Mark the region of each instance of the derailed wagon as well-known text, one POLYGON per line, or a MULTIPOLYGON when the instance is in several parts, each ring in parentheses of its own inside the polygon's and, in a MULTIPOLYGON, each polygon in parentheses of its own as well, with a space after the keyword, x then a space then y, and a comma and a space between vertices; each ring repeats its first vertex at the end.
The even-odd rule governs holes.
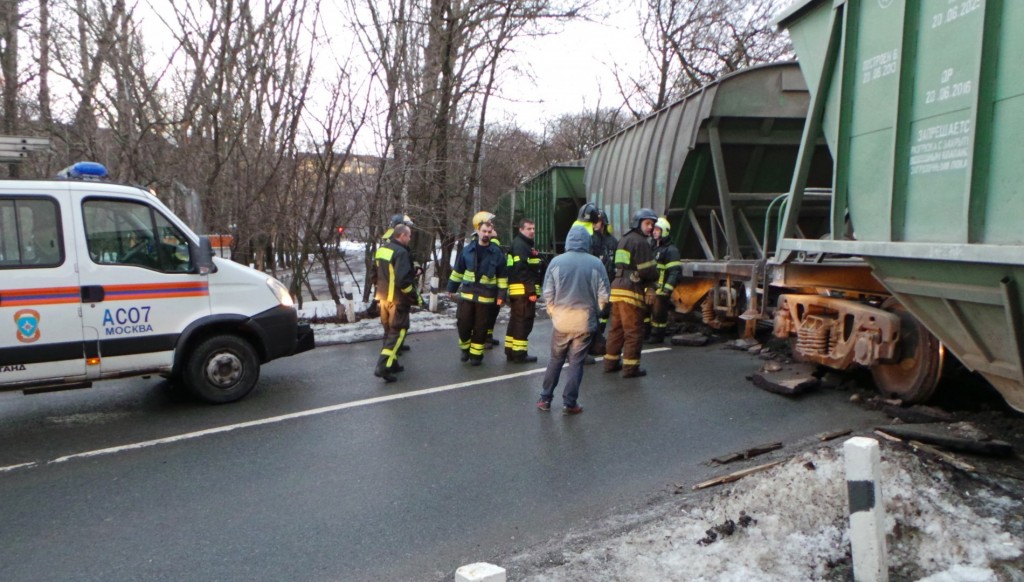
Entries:
POLYGON ((496 224, 501 240, 511 242, 520 220, 526 218, 534 220, 536 225, 535 246, 542 253, 551 255, 563 252, 566 234, 576 219, 578 210, 586 201, 583 185, 584 172, 583 161, 554 164, 526 180, 517 188, 501 197, 495 210, 496 224))
MULTIPOLYGON (((966 365, 984 375, 1014 408, 1024 411, 1024 339, 1020 283, 1024 278, 1024 169, 1021 131, 1024 127, 1024 64, 1019 57, 1023 43, 1014 26, 1024 22, 1024 3, 984 0, 930 2, 805 0, 794 4, 778 21, 790 33, 812 96, 800 164, 810 164, 812 145, 823 133, 835 157, 834 196, 830 212, 831 233, 827 240, 782 239, 777 256, 784 261, 808 252, 863 255, 893 299, 874 310, 859 301, 820 307, 807 295, 782 296, 779 311, 790 318, 776 329, 820 339, 814 350, 824 354, 834 340, 859 334, 850 320, 873 318, 880 324, 872 334, 861 330, 858 339, 865 355, 882 356, 877 377, 894 392, 918 400, 930 393, 941 369, 944 345, 966 365)), ((788 225, 797 217, 811 182, 799 171, 791 188, 788 225)))
MULTIPOLYGON (((824 281, 837 288, 885 294, 865 263, 854 258, 815 260, 809 265, 789 264, 769 273, 766 269, 779 233, 778 227, 795 170, 810 96, 796 63, 790 62, 754 67, 725 76, 599 143, 588 158, 585 179, 587 196, 608 212, 614 224, 627 224, 630 213, 644 206, 666 215, 673 227, 671 236, 683 255, 685 276, 672 295, 677 311, 688 312, 700 306, 705 323, 717 327, 733 324, 744 312, 751 323, 766 314, 763 298, 773 284, 784 287, 822 287, 824 281)), ((832 161, 823 138, 812 143, 807 174, 808 184, 821 188, 808 196, 791 230, 801 236, 815 239, 828 234, 832 161)))

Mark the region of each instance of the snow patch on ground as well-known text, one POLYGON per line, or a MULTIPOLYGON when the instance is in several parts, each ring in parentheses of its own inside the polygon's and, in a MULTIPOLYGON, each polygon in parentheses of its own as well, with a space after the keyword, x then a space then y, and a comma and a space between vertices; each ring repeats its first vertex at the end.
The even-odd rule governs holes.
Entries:
MULTIPOLYGON (((747 477, 694 508, 680 510, 673 505, 671 512, 624 534, 590 544, 581 552, 564 550, 555 567, 532 573, 524 580, 547 581, 646 581, 651 580, 782 581, 827 579, 850 565, 846 485, 841 449, 825 447, 802 454, 763 473, 747 477), (734 533, 701 546, 697 543, 713 528, 729 520, 734 521, 734 533), (742 515, 754 520, 744 528, 740 523, 742 515)), ((1024 551, 1024 541, 1005 531, 1000 520, 979 515, 961 499, 972 493, 955 489, 939 470, 933 469, 909 452, 882 448, 883 492, 887 516, 890 575, 897 579, 922 579, 930 582, 999 580, 995 569, 1001 561, 1019 559, 1024 551)), ((1000 514, 1021 516, 1022 501, 980 491, 977 498, 1000 514)))
MULTIPOLYGON (((383 339, 383 329, 378 318, 367 318, 354 323, 339 324, 329 323, 317 323, 311 324, 315 337, 316 345, 321 346, 379 340, 383 339)), ((456 318, 448 313, 433 313, 424 310, 411 313, 409 334, 443 330, 456 330, 456 318)), ((299 311, 299 319, 310 320, 316 318, 335 317, 337 313, 334 301, 307 301, 299 311)), ((356 310, 361 311, 366 308, 360 302, 356 302, 356 310)))

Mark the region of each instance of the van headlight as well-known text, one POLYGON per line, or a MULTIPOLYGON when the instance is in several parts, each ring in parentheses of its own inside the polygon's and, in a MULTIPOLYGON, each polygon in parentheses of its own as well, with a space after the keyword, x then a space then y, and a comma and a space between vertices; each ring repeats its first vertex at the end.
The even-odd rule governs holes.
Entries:
POLYGON ((293 306, 294 303, 287 287, 273 277, 267 277, 266 283, 282 306, 293 306))

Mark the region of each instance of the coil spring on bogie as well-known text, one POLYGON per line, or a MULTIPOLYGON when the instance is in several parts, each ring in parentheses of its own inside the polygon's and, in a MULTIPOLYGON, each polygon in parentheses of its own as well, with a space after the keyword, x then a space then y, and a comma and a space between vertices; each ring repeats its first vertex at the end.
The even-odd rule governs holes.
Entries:
POLYGON ((711 294, 710 293, 701 305, 702 311, 702 320, 705 325, 709 325, 716 320, 716 315, 714 309, 714 302, 711 294))
POLYGON ((797 332, 797 352, 804 354, 815 354, 824 355, 828 353, 830 348, 829 341, 830 320, 814 316, 807 316, 801 324, 797 332))

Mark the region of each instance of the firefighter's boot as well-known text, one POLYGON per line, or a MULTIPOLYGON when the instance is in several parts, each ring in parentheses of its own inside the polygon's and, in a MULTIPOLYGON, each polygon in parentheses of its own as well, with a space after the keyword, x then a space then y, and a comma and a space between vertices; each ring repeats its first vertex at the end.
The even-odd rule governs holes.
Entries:
POLYGON ((398 379, 390 371, 387 366, 388 356, 381 356, 378 361, 374 373, 375 376, 383 379, 387 383, 395 382, 398 379))

